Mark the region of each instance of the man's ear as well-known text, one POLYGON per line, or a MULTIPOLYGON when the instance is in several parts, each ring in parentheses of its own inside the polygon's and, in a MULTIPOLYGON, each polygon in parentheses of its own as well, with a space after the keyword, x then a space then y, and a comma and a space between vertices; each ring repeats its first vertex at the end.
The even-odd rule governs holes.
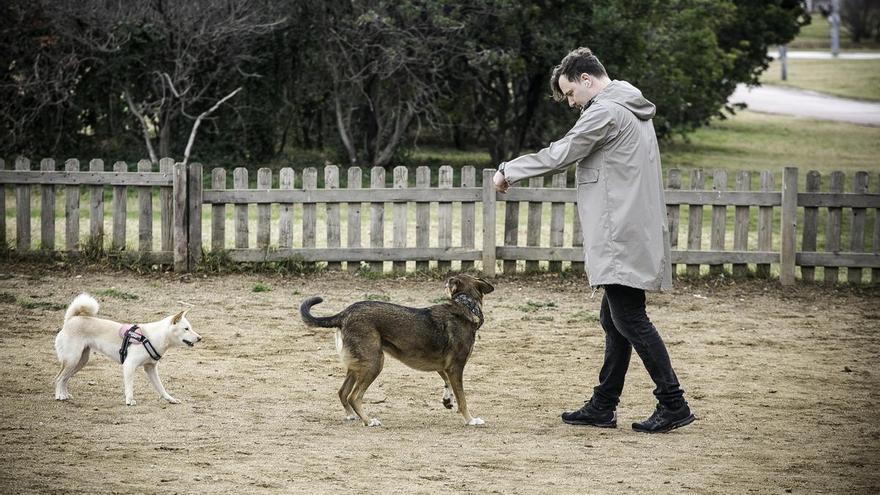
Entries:
POLYGON ((476 278, 477 282, 476 284, 479 291, 483 294, 488 294, 494 291, 494 286, 488 282, 480 278, 476 278))
POLYGON ((172 317, 171 324, 174 325, 180 322, 183 317, 184 317, 188 310, 184 310, 176 314, 172 317))

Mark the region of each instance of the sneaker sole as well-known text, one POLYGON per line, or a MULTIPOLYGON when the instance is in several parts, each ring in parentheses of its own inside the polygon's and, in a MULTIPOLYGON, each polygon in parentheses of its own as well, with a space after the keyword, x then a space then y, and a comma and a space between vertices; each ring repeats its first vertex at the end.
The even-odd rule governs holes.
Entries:
POLYGON ((592 426, 600 428, 616 428, 617 426, 616 420, 608 423, 599 423, 583 421, 569 420, 562 419, 563 422, 570 425, 583 426, 592 426))
POLYGON ((690 416, 672 423, 666 427, 662 429, 652 431, 636 427, 637 426, 633 425, 633 430, 638 432, 647 433, 665 433, 678 428, 686 426, 690 424, 696 419, 692 413, 690 416))

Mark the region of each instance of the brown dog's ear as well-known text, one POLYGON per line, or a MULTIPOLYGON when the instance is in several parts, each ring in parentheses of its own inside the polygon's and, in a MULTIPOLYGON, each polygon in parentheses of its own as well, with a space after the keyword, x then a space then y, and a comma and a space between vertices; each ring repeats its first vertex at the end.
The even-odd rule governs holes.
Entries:
POLYGON ((178 323, 185 315, 188 310, 185 310, 178 313, 172 317, 171 324, 174 325, 178 323))
POLYGON ((488 282, 480 278, 476 278, 477 283, 476 284, 479 291, 483 294, 488 294, 494 291, 494 286, 488 282))
POLYGON ((461 284, 460 280, 456 277, 450 277, 446 282, 446 288, 450 296, 454 295, 459 289, 461 284))

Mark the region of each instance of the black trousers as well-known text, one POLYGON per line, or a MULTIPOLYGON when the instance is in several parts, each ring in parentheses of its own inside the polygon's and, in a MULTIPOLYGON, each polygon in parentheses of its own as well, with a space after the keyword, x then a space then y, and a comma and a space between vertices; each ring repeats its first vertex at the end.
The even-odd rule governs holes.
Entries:
POLYGON ((665 406, 676 409, 684 405, 683 392, 671 364, 668 352, 662 338, 646 314, 645 290, 619 285, 606 285, 600 311, 600 322, 606 334, 604 362, 599 375, 599 383, 594 389, 593 402, 597 407, 614 409, 619 402, 633 347, 637 352, 656 387, 653 393, 659 402, 665 406))

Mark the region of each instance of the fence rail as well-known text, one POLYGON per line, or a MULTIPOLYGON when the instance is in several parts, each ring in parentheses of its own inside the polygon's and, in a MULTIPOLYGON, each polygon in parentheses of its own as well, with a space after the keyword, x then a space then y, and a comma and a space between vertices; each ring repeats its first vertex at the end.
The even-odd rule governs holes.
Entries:
MULTIPOLYGON (((222 253, 234 262, 275 262, 293 259, 327 263, 330 269, 383 270, 387 261, 393 271, 435 267, 444 271, 459 262, 461 269, 479 268, 488 275, 525 269, 583 270, 582 244, 572 177, 564 172, 548 178, 536 178, 500 196, 492 188, 492 170, 483 170, 479 178, 475 167, 464 167, 456 173, 451 167, 417 167, 414 175, 405 167, 369 169, 348 168, 342 183, 338 166, 327 165, 319 182, 319 169, 308 168, 302 171, 258 169, 255 179, 246 168, 213 168, 206 180, 201 164, 185 166, 163 158, 157 170, 145 159, 133 167, 118 161, 107 171, 102 160, 91 160, 83 171, 78 160, 65 160, 64 170, 56 170, 54 160, 45 159, 35 171, 28 160, 20 157, 10 171, 0 159, 0 237, 4 246, 13 230, 17 254, 69 252, 74 255, 87 247, 174 265, 175 270, 193 270, 204 252, 222 253), (36 250, 31 239, 32 191, 39 188, 40 243, 36 250), (56 240, 56 198, 63 189, 64 248, 56 240), (80 236, 81 198, 88 194, 88 235, 80 236), (129 208, 136 203, 137 237, 129 236, 129 208), (7 229, 7 209, 15 207, 15 227, 7 229), (105 240, 105 210, 109 210, 110 239, 105 240), (16 193, 6 199, 7 187, 16 193)), ((783 284, 793 284, 798 266, 804 280, 816 280, 818 268, 826 282, 838 282, 843 268, 848 282, 880 282, 880 179, 870 193, 868 172, 855 172, 849 193, 842 171, 826 176, 827 190, 822 190, 822 175, 812 170, 805 175, 804 190, 799 192, 799 169, 785 168, 778 190, 773 173, 736 172, 731 189, 726 171, 690 170, 689 189, 684 189, 682 170, 670 169, 666 177, 666 200, 674 266, 693 276, 706 267, 717 275, 729 266, 734 275, 743 276, 751 269, 766 277, 774 265, 783 284)))

